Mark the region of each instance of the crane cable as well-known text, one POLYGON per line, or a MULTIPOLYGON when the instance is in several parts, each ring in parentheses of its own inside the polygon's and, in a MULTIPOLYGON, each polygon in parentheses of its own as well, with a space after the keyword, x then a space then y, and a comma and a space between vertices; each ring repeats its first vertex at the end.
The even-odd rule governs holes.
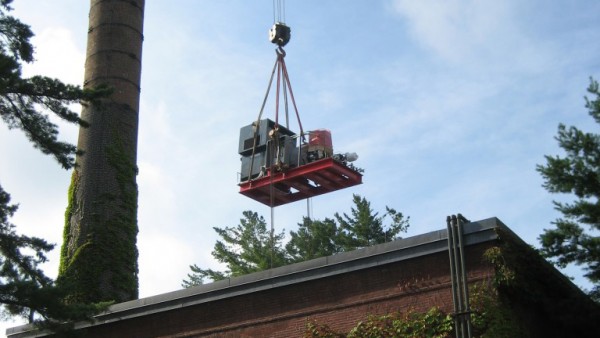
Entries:
MULTIPOLYGON (((280 40, 270 40, 274 43, 278 44, 278 49, 276 49, 277 58, 270 77, 269 84, 255 126, 255 130, 253 143, 253 148, 249 170, 248 179, 252 181, 252 172, 257 144, 260 121, 274 79, 275 71, 277 71, 277 78, 275 104, 275 118, 273 138, 266 143, 272 142, 271 149, 275 148, 271 155, 276 154, 276 163, 272 163, 269 169, 270 185, 269 190, 270 220, 270 236, 271 248, 270 267, 273 268, 275 243, 274 242, 274 191, 273 176, 275 167, 280 164, 280 148, 278 132, 279 124, 279 114, 280 92, 282 92, 285 115, 285 127, 289 130, 289 114, 288 91, 294 108, 300 131, 301 142, 305 141, 304 133, 297 108, 284 59, 286 54, 282 47, 289 41, 289 27, 284 25, 285 19, 285 0, 273 0, 273 11, 274 31, 279 26, 287 29, 287 37, 280 40)), ((271 33, 278 33, 276 31, 271 33)))
POLYGON ((279 23, 277 22, 284 23, 285 21, 285 0, 273 0, 273 23, 279 23))

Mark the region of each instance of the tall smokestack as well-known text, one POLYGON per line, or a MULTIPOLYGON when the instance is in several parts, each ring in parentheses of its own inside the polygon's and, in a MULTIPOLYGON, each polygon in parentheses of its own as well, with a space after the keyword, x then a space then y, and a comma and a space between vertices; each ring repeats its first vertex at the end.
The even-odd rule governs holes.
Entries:
POLYGON ((89 105, 82 108, 82 119, 89 123, 89 127, 79 129, 78 147, 83 153, 77 157, 69 194, 69 202, 65 216, 64 242, 61 251, 59 281, 67 284, 72 291, 71 300, 85 302, 114 301, 120 302, 138 298, 138 255, 136 240, 138 231, 137 220, 137 143, 144 13, 145 0, 91 0, 84 84, 84 88, 92 88, 106 83, 114 92, 98 106, 89 105))

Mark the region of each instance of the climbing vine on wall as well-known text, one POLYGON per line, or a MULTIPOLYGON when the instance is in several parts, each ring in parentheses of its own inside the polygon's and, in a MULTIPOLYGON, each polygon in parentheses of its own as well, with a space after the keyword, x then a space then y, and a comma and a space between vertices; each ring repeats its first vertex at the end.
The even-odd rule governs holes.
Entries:
POLYGON ((470 287, 471 320, 474 336, 483 338, 504 337, 523 337, 522 330, 518 324, 519 322, 509 306, 503 301, 499 294, 497 289, 488 281, 483 281, 470 287))
POLYGON ((347 333, 335 331, 326 325, 315 322, 309 322, 305 331, 304 338, 337 338, 346 337, 350 338, 401 337, 420 337, 443 338, 449 337, 453 331, 453 321, 451 316, 446 314, 437 307, 433 307, 429 311, 422 313, 411 311, 404 313, 395 313, 377 316, 370 316, 364 321, 360 322, 347 333))
MULTIPOLYGON (((513 287, 516 282, 516 273, 507 261, 511 259, 501 247, 494 247, 487 250, 482 258, 494 266, 495 272, 493 278, 470 286, 471 315, 472 331, 474 337, 521 337, 524 333, 515 314, 511 309, 509 303, 499 294, 498 287, 513 287)), ((443 312, 437 306, 424 313, 410 311, 406 313, 397 313, 375 316, 370 316, 347 332, 336 331, 327 325, 313 321, 308 323, 304 336, 306 338, 338 338, 345 337, 349 338, 370 337, 426 337, 437 338, 452 337, 454 333, 454 322, 452 316, 443 312)))
POLYGON ((121 142, 117 140, 105 149, 107 163, 114 169, 115 181, 118 188, 114 193, 106 193, 98 197, 93 206, 110 210, 110 213, 94 213, 87 219, 78 218, 79 208, 76 197, 79 186, 79 175, 77 170, 74 171, 69 194, 69 202, 65 216, 64 242, 61 251, 61 264, 59 270, 59 282, 72 286, 70 300, 84 302, 113 301, 123 301, 138 298, 138 274, 136 238, 138 230, 137 223, 137 186, 135 178, 137 174, 137 167, 124 150, 121 142), (77 237, 83 221, 87 222, 86 231, 76 244, 71 237, 77 237))
POLYGON ((71 229, 71 219, 74 213, 76 206, 77 202, 75 197, 77 188, 79 184, 79 175, 77 170, 75 169, 72 174, 71 181, 68 191, 68 203, 67 208, 65 212, 65 223, 63 233, 63 244, 61 248, 61 258, 59 268, 59 275, 64 273, 68 265, 68 245, 70 237, 71 229))

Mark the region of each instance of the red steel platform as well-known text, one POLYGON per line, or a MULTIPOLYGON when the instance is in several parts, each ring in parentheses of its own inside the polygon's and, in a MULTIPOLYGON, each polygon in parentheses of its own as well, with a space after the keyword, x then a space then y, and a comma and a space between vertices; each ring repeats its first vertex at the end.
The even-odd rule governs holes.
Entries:
POLYGON ((362 183, 362 174, 355 170, 330 158, 326 158, 304 165, 290 169, 284 172, 280 172, 250 181, 240 183, 240 193, 266 205, 274 207, 334 191, 360 184, 362 183))

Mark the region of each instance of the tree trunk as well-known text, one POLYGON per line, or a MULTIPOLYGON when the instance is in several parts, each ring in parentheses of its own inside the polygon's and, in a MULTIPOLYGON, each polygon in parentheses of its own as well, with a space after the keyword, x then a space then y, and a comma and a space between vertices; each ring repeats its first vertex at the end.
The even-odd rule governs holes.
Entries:
POLYGON ((78 155, 69 193, 59 274, 59 283, 65 283, 72 291, 71 300, 86 302, 113 301, 120 302, 138 298, 138 272, 136 239, 138 230, 137 223, 137 201, 136 166, 144 8, 145 0, 91 0, 85 73, 84 89, 107 83, 114 92, 98 106, 94 105, 83 106, 82 119, 89 123, 89 128, 80 128, 78 146, 83 153, 78 155))

